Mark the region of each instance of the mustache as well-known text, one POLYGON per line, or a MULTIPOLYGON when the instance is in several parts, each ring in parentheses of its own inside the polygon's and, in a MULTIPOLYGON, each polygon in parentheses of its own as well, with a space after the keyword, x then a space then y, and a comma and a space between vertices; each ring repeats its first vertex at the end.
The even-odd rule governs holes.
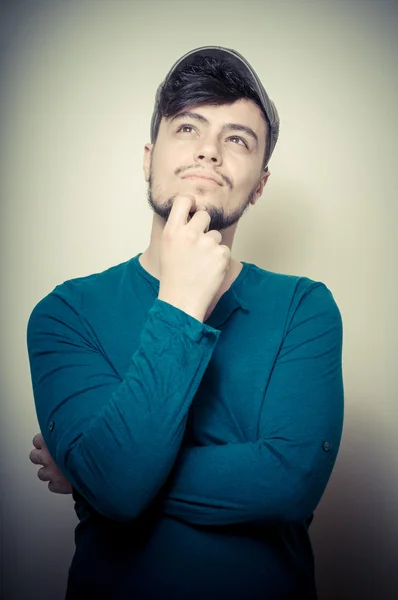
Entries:
MULTIPOLYGON (((177 169, 175 173, 177 176, 189 170, 189 171, 193 171, 197 170, 202 171, 204 167, 198 166, 189 167, 191 166, 187 167, 181 167, 177 169)), ((216 175, 220 178, 231 188, 232 188, 232 183, 230 179, 226 176, 218 172, 214 171, 214 175, 216 175)))

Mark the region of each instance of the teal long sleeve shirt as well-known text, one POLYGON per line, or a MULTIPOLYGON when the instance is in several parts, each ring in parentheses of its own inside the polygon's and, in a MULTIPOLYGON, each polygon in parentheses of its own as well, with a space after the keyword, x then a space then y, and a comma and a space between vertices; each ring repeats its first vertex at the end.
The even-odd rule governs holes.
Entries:
POLYGON ((313 558, 308 528, 331 474, 340 444, 343 423, 342 326, 339 309, 326 285, 309 279, 273 273, 247 263, 204 324, 158 298, 159 282, 142 267, 138 256, 98 274, 63 282, 35 306, 28 323, 27 338, 35 404, 40 428, 53 459, 74 487, 75 509, 80 521, 75 532, 76 550, 69 573, 67 599, 136 599, 169 598, 250 599, 316 599, 313 558))

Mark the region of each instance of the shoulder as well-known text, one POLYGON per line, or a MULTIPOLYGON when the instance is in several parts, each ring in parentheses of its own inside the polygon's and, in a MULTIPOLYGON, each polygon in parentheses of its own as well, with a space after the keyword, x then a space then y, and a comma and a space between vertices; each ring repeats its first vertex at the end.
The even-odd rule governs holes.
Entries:
POLYGON ((318 314, 333 315, 337 320, 341 320, 340 311, 332 292, 324 282, 315 280, 305 276, 286 274, 270 271, 250 263, 250 268, 244 282, 249 289, 255 290, 255 296, 268 308, 276 307, 285 312, 287 325, 299 315, 303 317, 318 314))
POLYGON ((84 315, 85 311, 100 302, 108 302, 121 286, 129 275, 129 268, 130 260, 111 267, 103 271, 85 276, 69 279, 58 285, 35 305, 30 315, 28 322, 28 331, 39 318, 51 317, 54 319, 66 317, 70 320, 78 320, 80 315, 84 315))

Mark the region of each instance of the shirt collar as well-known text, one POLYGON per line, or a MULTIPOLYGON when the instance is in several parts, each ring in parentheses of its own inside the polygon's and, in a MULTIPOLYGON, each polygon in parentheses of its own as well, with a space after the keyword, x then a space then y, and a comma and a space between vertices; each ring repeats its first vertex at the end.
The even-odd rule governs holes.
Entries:
MULTIPOLYGON (((247 274, 252 264, 242 261, 243 266, 240 272, 229 288, 220 298, 217 304, 207 320, 204 322, 208 325, 216 329, 223 325, 236 310, 240 308, 246 312, 249 312, 249 307, 246 301, 243 300, 242 293, 242 289, 241 285, 247 274)), ((159 280, 157 279, 144 269, 139 260, 140 253, 130 260, 142 276, 148 280, 156 295, 159 293, 159 280)))

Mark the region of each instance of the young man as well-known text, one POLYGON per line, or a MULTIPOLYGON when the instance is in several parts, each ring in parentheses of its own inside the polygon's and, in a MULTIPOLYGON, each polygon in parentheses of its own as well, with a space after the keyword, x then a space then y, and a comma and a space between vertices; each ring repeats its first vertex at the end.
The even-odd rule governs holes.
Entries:
POLYGON ((145 146, 143 166, 154 216, 150 242, 145 252, 104 272, 60 284, 35 307, 28 323, 28 346, 37 416, 43 436, 35 435, 31 461, 44 466, 37 475, 56 493, 72 492, 79 521, 75 532, 76 549, 69 572, 66 599, 191 599, 238 600, 315 599, 314 564, 308 529, 331 474, 340 444, 343 420, 342 331, 340 313, 328 288, 307 278, 276 274, 230 257, 238 221, 248 206, 257 203, 269 176, 268 163, 278 137, 279 119, 275 108, 249 63, 237 52, 216 46, 193 50, 175 64, 158 91, 151 126, 151 143, 145 146))

